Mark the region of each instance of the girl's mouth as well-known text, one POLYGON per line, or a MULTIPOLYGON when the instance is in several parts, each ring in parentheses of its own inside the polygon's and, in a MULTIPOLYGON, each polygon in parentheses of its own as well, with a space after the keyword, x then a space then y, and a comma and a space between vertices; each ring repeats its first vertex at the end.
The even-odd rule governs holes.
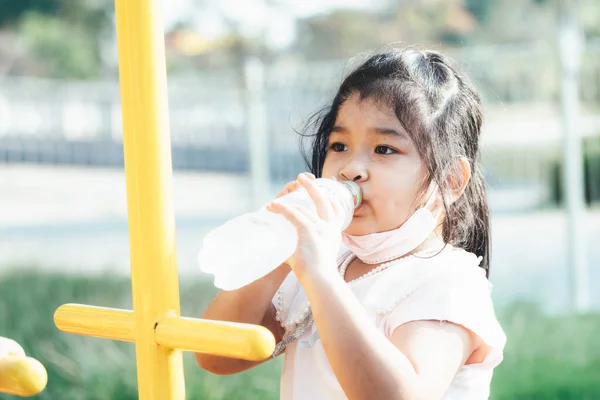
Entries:
POLYGON ((354 209, 354 216, 357 216, 364 210, 365 206, 365 200, 363 199, 358 207, 354 209))

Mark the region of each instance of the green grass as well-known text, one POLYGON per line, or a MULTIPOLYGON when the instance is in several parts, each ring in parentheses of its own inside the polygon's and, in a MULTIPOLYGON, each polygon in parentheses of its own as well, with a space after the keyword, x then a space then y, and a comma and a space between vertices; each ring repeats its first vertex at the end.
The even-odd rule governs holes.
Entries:
POLYGON ((570 399, 587 400, 600 399, 600 341, 598 337, 600 333, 600 315, 546 317, 535 305, 518 303, 499 312, 499 317, 508 337, 504 361, 496 370, 492 386, 493 399, 554 400, 570 399))
MULTIPOLYGON (((72 302, 101 306, 131 308, 131 291, 129 280, 110 276, 88 278, 25 271, 0 277, 0 336, 11 337, 23 345, 28 354, 39 359, 46 366, 49 376, 48 387, 35 399, 88 400, 100 399, 123 400, 137 399, 137 388, 134 344, 63 334, 56 329, 52 320, 54 311, 62 304, 72 302)), ((516 304, 497 313, 508 337, 504 363, 496 370, 492 387, 492 400, 529 399, 541 400, 578 399, 600 399, 600 341, 596 338, 600 331, 600 315, 592 315, 581 317, 547 317, 531 304, 516 304)), ((187 399, 278 399, 281 360, 272 361, 250 371, 230 377, 222 377, 209 374, 197 367, 191 354, 185 353, 185 365, 187 399)), ((199 316, 216 291, 209 282, 181 282, 182 313, 186 316, 199 316)), ((0 395, 1 400, 14 398, 6 395, 0 395)))

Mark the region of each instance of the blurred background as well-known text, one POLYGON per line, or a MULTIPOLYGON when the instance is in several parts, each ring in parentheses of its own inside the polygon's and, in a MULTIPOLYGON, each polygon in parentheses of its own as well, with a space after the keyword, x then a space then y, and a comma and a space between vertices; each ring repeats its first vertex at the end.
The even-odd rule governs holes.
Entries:
MULTIPOLYGON (((492 282, 498 315, 509 337, 504 362, 496 371, 491 399, 600 399, 600 203, 600 2, 555 0, 170 0, 163 3, 168 80, 178 252, 183 314, 197 318, 215 293, 212 283, 197 269, 196 256, 205 233, 233 216, 258 208, 306 168, 299 150, 299 140, 308 118, 330 100, 345 73, 371 52, 389 46, 413 46, 439 50, 455 58, 479 89, 485 104, 485 123, 481 143, 492 214, 492 282)), ((49 370, 49 384, 39 399, 136 399, 137 395, 133 345, 58 333, 51 319, 56 306, 68 302, 131 308, 128 238, 114 6, 110 0, 2 0, 0 7, 0 336, 15 338, 49 370)), ((188 399, 278 399, 280 360, 234 377, 216 377, 201 372, 186 353, 188 399)))

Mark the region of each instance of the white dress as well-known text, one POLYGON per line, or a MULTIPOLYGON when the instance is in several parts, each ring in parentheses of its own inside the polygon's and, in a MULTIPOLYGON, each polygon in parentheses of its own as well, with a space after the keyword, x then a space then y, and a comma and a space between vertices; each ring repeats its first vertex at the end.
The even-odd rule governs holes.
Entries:
MULTIPOLYGON (((383 271, 349 282, 350 287, 372 318, 372 322, 389 338, 397 327, 407 322, 419 320, 434 320, 447 321, 464 326, 480 337, 490 348, 490 352, 482 363, 463 366, 455 377, 442 400, 483 400, 489 398, 491 381, 494 368, 502 361, 506 337, 496 318, 491 298, 491 286, 479 264, 480 260, 475 255, 448 245, 442 252, 432 257, 419 254, 401 259, 383 271)), ((314 323, 300 338, 287 345, 281 381, 281 400, 291 400, 346 399, 328 361, 314 323)), ((305 293, 294 274, 290 273, 272 300, 277 310, 277 318, 286 330, 286 335, 293 330, 306 314, 308 303, 305 293)), ((339 261, 349 260, 350 253, 344 251, 339 261)))

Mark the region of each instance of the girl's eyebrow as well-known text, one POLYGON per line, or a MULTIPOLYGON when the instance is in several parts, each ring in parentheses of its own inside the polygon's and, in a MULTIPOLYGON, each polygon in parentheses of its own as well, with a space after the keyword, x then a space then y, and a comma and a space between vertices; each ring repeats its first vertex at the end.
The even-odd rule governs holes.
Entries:
MULTIPOLYGON (((408 136, 405 132, 396 130, 397 129, 382 127, 376 127, 369 130, 374 133, 379 135, 390 136, 394 136, 405 140, 409 140, 408 136)), ((331 133, 337 133, 348 134, 349 130, 342 125, 336 125, 332 128, 331 133)))
POLYGON ((348 129, 347 129, 343 126, 339 125, 335 125, 332 129, 331 132, 342 133, 348 133, 348 129))
POLYGON ((401 139, 408 140, 410 140, 408 136, 405 132, 396 130, 397 129, 389 128, 382 128, 378 127, 373 129, 374 132, 381 135, 391 136, 395 136, 401 139))

